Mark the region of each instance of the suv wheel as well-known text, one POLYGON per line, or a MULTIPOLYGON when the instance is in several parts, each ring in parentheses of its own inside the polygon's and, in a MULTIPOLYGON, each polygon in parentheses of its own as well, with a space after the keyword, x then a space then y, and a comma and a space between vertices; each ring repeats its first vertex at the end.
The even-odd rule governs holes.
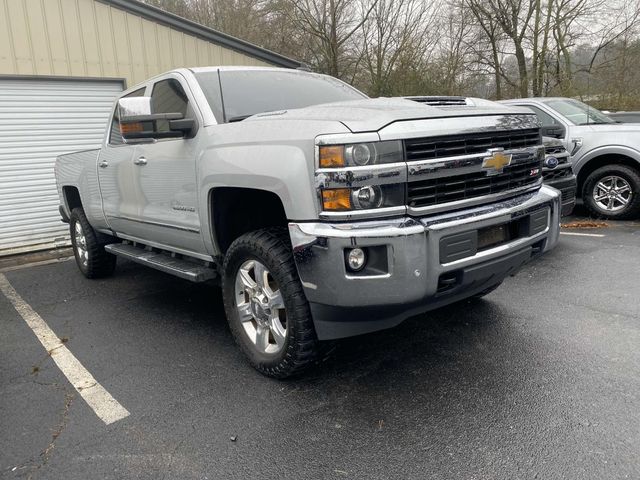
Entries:
POLYGON ((614 220, 631 218, 640 215, 640 176, 636 170, 623 165, 609 165, 596 170, 587 177, 583 189, 583 198, 586 208, 595 216, 614 220))
POLYGON ((319 349, 309 307, 296 270, 290 243, 286 229, 272 228, 247 233, 234 241, 226 253, 223 268, 223 295, 226 314, 232 334, 251 364, 263 374, 277 378, 284 378, 298 373, 308 366, 317 358, 319 349))
POLYGON ((98 235, 90 225, 82 208, 74 208, 71 213, 70 218, 70 232, 72 245, 76 262, 81 272, 88 278, 99 278, 109 276, 114 272, 116 264, 116 256, 110 254, 104 250, 104 244, 99 242, 98 235))

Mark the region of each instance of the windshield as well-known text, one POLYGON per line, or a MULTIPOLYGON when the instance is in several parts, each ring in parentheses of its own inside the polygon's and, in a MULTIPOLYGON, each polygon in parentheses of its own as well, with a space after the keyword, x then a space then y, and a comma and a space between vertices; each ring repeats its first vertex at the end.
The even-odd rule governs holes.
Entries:
POLYGON ((558 112, 575 125, 600 124, 611 124, 616 122, 598 110, 579 101, 571 99, 564 99, 560 100, 549 100, 545 101, 546 105, 558 112))
POLYGON ((218 71, 195 72, 195 75, 213 111, 221 113, 226 122, 238 121, 258 113, 300 108, 318 104, 362 99, 367 97, 347 84, 331 77, 292 70, 220 70, 218 79, 218 71), (223 94, 220 100, 220 88, 223 94))

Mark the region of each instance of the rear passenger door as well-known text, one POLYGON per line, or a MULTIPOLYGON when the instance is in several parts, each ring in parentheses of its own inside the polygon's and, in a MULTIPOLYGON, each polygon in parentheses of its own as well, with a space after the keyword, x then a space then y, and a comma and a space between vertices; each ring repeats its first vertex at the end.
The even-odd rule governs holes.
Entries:
MULTIPOLYGON (((107 138, 100 152, 98 160, 98 176, 103 210, 108 224, 111 229, 119 233, 126 233, 131 229, 132 219, 139 217, 139 188, 135 185, 133 157, 136 149, 135 145, 125 143, 121 135, 118 119, 117 104, 114 109, 107 138)), ((147 87, 143 87, 124 96, 121 98, 144 96, 147 87)))
MULTIPOLYGON (((163 139, 137 145, 134 155, 134 174, 140 193, 140 215, 135 236, 187 253, 205 251, 201 235, 197 198, 196 158, 197 154, 197 135, 193 138, 175 138, 163 139)), ((188 86, 181 75, 173 73, 160 78, 151 85, 149 90, 153 113, 181 113, 186 118, 193 118, 199 126, 203 124, 188 86)))

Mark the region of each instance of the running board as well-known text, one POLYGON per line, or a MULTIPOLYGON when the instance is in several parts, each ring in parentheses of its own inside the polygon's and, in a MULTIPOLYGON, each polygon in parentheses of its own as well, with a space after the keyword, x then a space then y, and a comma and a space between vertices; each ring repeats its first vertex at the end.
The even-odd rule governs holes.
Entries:
POLYGON ((126 258, 130 260, 193 282, 202 282, 213 279, 217 276, 217 272, 213 266, 208 266, 195 260, 186 259, 174 256, 170 253, 163 253, 145 248, 124 243, 108 244, 104 247, 106 251, 112 254, 126 258))

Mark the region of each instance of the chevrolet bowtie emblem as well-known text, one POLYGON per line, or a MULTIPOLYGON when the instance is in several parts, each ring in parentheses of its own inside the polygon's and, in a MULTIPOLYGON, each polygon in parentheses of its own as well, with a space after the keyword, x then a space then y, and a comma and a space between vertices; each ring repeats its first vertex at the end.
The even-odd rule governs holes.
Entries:
POLYGON ((501 150, 495 150, 491 152, 491 156, 486 157, 483 159, 482 168, 487 171, 487 175, 493 175, 497 174, 502 173, 504 167, 510 165, 512 158, 512 154, 506 154, 501 150))

